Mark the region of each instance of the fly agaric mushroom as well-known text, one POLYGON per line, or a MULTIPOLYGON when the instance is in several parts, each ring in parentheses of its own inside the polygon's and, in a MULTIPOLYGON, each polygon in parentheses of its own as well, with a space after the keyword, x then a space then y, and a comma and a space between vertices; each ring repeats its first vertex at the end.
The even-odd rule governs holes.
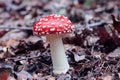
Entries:
POLYGON ((61 35, 67 33, 69 33, 73 31, 73 25, 70 20, 66 17, 60 15, 54 14, 52 15, 50 15, 43 18, 37 21, 34 26, 33 30, 34 34, 38 36, 44 35, 48 36, 46 37, 47 39, 50 43, 50 47, 52 60, 53 66, 53 73, 56 74, 66 73, 69 69, 69 65, 67 59, 64 48, 61 35))

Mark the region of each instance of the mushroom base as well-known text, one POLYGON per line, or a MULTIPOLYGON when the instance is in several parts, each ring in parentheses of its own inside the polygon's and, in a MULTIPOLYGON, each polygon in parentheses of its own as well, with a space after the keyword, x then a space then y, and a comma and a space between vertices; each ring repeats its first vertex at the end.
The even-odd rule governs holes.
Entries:
POLYGON ((57 34, 52 35, 54 34, 50 35, 48 35, 47 38, 50 43, 50 47, 52 60, 53 64, 53 73, 55 74, 59 74, 64 73, 64 74, 69 70, 69 66, 65 52, 64 47, 63 45, 61 36, 57 34))

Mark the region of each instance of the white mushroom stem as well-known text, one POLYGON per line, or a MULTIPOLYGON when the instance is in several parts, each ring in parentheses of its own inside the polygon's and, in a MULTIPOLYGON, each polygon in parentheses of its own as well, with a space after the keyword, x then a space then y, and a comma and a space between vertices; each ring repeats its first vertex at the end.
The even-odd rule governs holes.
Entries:
POLYGON ((57 34, 53 34, 55 35, 48 35, 47 38, 50 43, 50 47, 52 60, 53 66, 53 73, 55 74, 59 74, 64 73, 64 74, 69 70, 69 66, 65 52, 62 40, 61 36, 57 34))

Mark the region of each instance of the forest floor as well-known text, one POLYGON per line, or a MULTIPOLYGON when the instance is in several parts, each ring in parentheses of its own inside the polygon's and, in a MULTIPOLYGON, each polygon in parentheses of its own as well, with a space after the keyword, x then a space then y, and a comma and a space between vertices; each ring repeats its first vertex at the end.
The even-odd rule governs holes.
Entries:
POLYGON ((85 0, 31 0, 0 0, 0 80, 7 80, 6 77, 9 80, 120 80, 120 35, 119 37, 120 29, 120 1, 118 0, 85 0), (45 16, 52 14, 59 14, 67 16, 73 23, 76 27, 73 33, 69 34, 70 35, 65 35, 62 37, 63 39, 64 46, 70 67, 69 71, 65 74, 56 75, 51 71, 53 71, 51 57, 50 46, 49 42, 46 41, 46 37, 44 36, 40 36, 40 37, 33 35, 33 33, 32 29, 35 22, 45 16))

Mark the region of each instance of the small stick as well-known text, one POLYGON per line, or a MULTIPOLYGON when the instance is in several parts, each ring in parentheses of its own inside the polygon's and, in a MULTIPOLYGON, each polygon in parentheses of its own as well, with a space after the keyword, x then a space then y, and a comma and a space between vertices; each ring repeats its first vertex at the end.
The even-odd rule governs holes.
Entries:
POLYGON ((27 57, 19 59, 17 58, 7 58, 7 60, 11 60, 18 61, 31 59, 40 57, 39 56, 38 54, 37 56, 31 57, 27 57))
MULTIPOLYGON (((1 24, 0 29, 13 29, 26 30, 32 30, 33 27, 24 27, 26 26, 22 27, 10 26, 6 26, 2 25, 1 24)), ((86 27, 91 28, 96 27, 94 26, 98 26, 105 23, 108 24, 112 24, 112 21, 107 22, 103 21, 99 21, 101 22, 98 22, 86 25, 86 27)), ((84 27, 78 24, 76 26, 75 24, 75 29, 81 29, 79 28, 84 27)))
POLYGON ((13 29, 26 30, 32 30, 32 27, 22 27, 10 26, 6 26, 2 25, 1 24, 0 29, 13 29))

